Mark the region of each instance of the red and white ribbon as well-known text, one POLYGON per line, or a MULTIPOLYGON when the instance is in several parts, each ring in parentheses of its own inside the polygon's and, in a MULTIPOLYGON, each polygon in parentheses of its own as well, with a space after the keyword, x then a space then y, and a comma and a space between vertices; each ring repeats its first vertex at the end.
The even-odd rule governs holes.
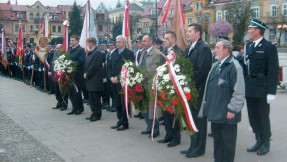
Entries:
POLYGON ((188 102, 188 101, 181 86, 179 82, 176 78, 177 78, 177 76, 174 69, 173 64, 173 63, 176 58, 176 56, 174 52, 172 51, 171 50, 168 54, 167 58, 169 74, 172 82, 175 88, 175 90, 181 101, 184 107, 184 113, 187 121, 187 125, 192 133, 197 132, 198 132, 198 129, 197 129, 192 116, 188 102))
POLYGON ((151 134, 151 139, 153 142, 153 136, 154 128, 156 117, 157 101, 157 87, 158 77, 158 73, 161 69, 162 68, 165 66, 166 66, 167 63, 165 63, 165 64, 158 67, 156 71, 156 73, 153 79, 153 83, 155 92, 154 104, 153 115, 152 123, 151 134))
POLYGON ((123 67, 122 68, 121 73, 122 73, 124 77, 123 80, 122 87, 123 85, 124 95, 124 100, 125 108, 127 116, 127 118, 129 118, 128 109, 128 77, 129 73, 127 72, 129 72, 127 68, 123 67))

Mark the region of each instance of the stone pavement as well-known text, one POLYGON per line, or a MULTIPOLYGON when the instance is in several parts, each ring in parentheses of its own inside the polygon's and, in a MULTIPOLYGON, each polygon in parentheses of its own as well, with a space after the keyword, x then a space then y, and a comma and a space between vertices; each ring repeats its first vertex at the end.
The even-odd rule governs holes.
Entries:
MULTIPOLYGON (((178 152, 187 148, 189 144, 189 136, 183 131, 181 145, 173 148, 169 148, 164 144, 159 144, 155 141, 164 137, 164 129, 161 125, 161 135, 153 141, 145 135, 139 133, 146 128, 143 120, 132 118, 130 121, 130 129, 120 132, 109 128, 116 123, 116 114, 104 111, 103 112, 102 120, 95 122, 90 122, 84 119, 91 114, 89 106, 85 105, 85 111, 82 115, 74 116, 69 116, 65 114, 72 109, 69 104, 69 110, 63 112, 51 109, 56 103, 55 97, 41 92, 29 87, 24 83, 0 76, 0 110, 5 116, 0 115, 0 128, 2 128, 6 120, 13 120, 15 125, 28 134, 30 140, 34 140, 29 144, 39 146, 41 145, 40 149, 48 149, 49 155, 45 160, 32 157, 21 161, 60 161, 63 159, 66 161, 84 162, 105 161, 153 161, 157 162, 161 161, 165 162, 182 161, 205 162, 213 161, 213 142, 212 138, 208 137, 207 142, 206 154, 201 158, 187 159, 178 152)), ((246 148, 254 144, 254 137, 248 122, 248 118, 246 112, 246 106, 243 110, 242 121, 238 126, 238 131, 237 150, 235 160, 237 162, 282 162, 286 161, 287 139, 287 128, 286 121, 287 111, 286 106, 287 90, 278 90, 277 99, 271 106, 272 137, 270 154, 260 157, 253 153, 247 153, 246 148)), ((0 161, 18 161, 9 158, 6 154, 18 154, 12 151, 24 152, 26 148, 22 148, 20 143, 26 142, 25 138, 19 137, 17 146, 12 140, 10 144, 3 145, 3 141, 12 139, 14 132, 0 133, 0 151, 4 149, 4 153, 0 153, 0 161)))

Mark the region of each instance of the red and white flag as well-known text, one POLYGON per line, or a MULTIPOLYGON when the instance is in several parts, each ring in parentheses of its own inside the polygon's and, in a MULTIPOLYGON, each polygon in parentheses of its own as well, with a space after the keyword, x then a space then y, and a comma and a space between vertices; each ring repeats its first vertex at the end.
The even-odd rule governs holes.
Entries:
POLYGON ((1 61, 4 67, 6 68, 8 64, 7 54, 6 47, 6 42, 5 31, 5 27, 3 27, 1 31, 2 31, 2 50, 1 48, 2 52, 1 55, 2 59, 1 60, 3 61, 1 61))
POLYGON ((17 54, 19 57, 19 63, 22 64, 22 58, 24 54, 25 49, 24 48, 24 38, 23 31, 23 27, 21 24, 18 32, 17 48, 17 54))
POLYGON ((65 20, 63 24, 64 28, 64 36, 63 43, 63 47, 66 52, 68 52, 69 43, 68 45, 69 42, 68 37, 68 35, 69 21, 67 20, 65 20))
POLYGON ((163 7, 163 10, 165 7, 165 12, 163 18, 162 19, 162 23, 165 23, 166 20, 169 12, 172 0, 167 0, 163 7))
POLYGON ((176 33, 177 37, 177 44, 180 49, 184 51, 185 51, 187 47, 185 33, 185 28, 184 30, 185 24, 185 16, 184 14, 182 5, 181 0, 176 0, 176 4, 175 9, 173 23, 172 31, 174 31, 176 33))
POLYGON ((126 2, 124 15, 123 26, 122 31, 122 35, 126 37, 127 38, 127 42, 126 47, 129 49, 131 49, 132 46, 131 45, 130 27, 130 17, 129 12, 130 6, 130 2, 127 0, 126 2))
POLYGON ((79 43, 81 47, 85 48, 86 52, 88 51, 88 46, 87 48, 86 42, 87 38, 92 37, 98 38, 97 37, 96 29, 95 25, 93 13, 90 3, 90 1, 88 0, 86 6, 85 17, 83 26, 79 43))

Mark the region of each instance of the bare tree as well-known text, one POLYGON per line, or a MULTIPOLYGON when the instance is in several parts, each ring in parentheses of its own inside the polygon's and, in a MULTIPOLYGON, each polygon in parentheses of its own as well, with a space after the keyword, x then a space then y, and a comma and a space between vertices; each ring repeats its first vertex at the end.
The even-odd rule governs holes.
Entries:
POLYGON ((272 11, 268 13, 267 13, 266 17, 267 23, 272 31, 274 31, 274 38, 277 42, 279 47, 281 46, 281 36, 282 36, 284 31, 286 30, 287 26, 284 24, 287 24, 287 10, 286 13, 282 12, 281 7, 278 7, 277 10, 272 13, 272 11), (278 33, 278 39, 277 36, 277 31, 278 33))

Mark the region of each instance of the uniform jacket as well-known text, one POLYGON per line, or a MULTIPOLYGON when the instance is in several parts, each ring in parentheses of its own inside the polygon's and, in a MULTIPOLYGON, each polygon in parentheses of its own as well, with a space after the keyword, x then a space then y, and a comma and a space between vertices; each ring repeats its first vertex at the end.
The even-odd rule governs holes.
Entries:
MULTIPOLYGON (((146 63, 147 64, 143 65, 143 60, 145 56, 146 50, 145 50, 142 52, 139 64, 139 67, 147 68, 145 69, 144 80, 147 82, 155 75, 157 67, 157 63, 160 63, 163 57, 163 54, 158 50, 154 47, 152 47, 152 48, 146 55, 146 63)), ((152 90, 150 86, 148 90, 149 92, 149 97, 150 95, 149 103, 148 107, 149 117, 151 120, 153 117, 153 112, 154 102, 152 92, 152 90)), ((158 118, 162 117, 162 111, 159 107, 157 111, 157 116, 158 118)))
POLYGON ((77 71, 75 77, 73 79, 77 85, 83 88, 85 81, 83 76, 85 68, 84 66, 86 58, 85 50, 79 44, 78 46, 69 50, 68 53, 69 59, 73 61, 77 64, 77 71))
POLYGON ((104 76, 103 69, 103 64, 104 58, 105 56, 99 51, 97 47, 96 47, 91 51, 89 52, 87 56, 85 65, 86 81, 86 90, 89 91, 94 91, 98 92, 103 91, 103 74, 104 76))
POLYGON ((246 66, 247 70, 246 69, 247 73, 245 76, 246 86, 246 97, 266 97, 268 93, 269 94, 276 94, 276 92, 278 81, 278 71, 279 67, 278 58, 278 54, 276 46, 267 41, 263 38, 254 49, 252 46, 252 42, 249 42, 246 46, 246 57, 249 61, 250 62, 249 69, 248 71, 248 66, 246 66), (249 74, 255 75, 260 74, 260 76, 255 77, 251 77, 249 74))
POLYGON ((199 113, 198 117, 207 117, 208 120, 215 123, 224 123, 233 124, 237 123, 241 121, 241 110, 243 107, 245 99, 245 86, 243 72, 242 68, 238 61, 231 55, 226 59, 224 63, 220 66, 219 71, 215 72, 219 62, 214 63, 208 75, 207 81, 205 87, 203 99, 199 113), (231 119, 227 119, 227 112, 235 113, 235 118, 231 119))
POLYGON ((199 94, 198 103, 198 108, 200 107, 204 91, 205 83, 206 83, 206 79, 208 75, 208 73, 212 65, 212 54, 210 49, 206 43, 201 39, 199 39, 192 50, 189 53, 189 49, 190 47, 187 48, 183 55, 185 57, 189 59, 193 66, 194 74, 194 78, 196 86, 197 89, 199 94))

